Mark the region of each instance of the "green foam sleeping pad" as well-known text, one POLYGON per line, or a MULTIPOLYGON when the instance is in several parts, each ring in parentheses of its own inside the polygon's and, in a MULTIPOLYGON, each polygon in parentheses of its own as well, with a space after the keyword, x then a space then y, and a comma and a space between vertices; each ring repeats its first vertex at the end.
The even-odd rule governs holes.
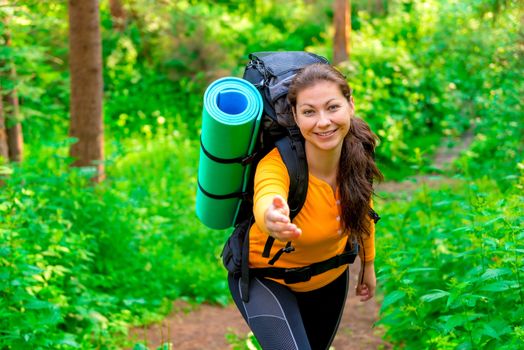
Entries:
POLYGON ((224 162, 223 160, 241 159, 251 154, 254 149, 260 124, 263 108, 262 97, 256 87, 246 80, 234 77, 226 77, 217 80, 210 84, 204 93, 200 152, 198 172, 198 185, 196 199, 196 213, 201 222, 212 229, 224 229, 232 226, 236 217, 240 201, 238 194, 244 192, 251 168, 249 164, 245 165, 238 162, 224 162))

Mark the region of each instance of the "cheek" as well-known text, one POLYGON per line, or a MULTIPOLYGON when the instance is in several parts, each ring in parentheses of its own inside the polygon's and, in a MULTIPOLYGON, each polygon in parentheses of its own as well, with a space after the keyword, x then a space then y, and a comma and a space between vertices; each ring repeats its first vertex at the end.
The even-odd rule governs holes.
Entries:
POLYGON ((298 116, 300 117, 295 117, 295 122, 300 129, 307 129, 311 123, 311 120, 302 116, 298 116))

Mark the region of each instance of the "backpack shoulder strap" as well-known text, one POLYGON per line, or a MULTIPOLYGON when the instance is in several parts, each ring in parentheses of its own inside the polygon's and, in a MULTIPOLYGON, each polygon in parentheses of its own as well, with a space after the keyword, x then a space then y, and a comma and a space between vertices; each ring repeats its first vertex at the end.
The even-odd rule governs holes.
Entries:
POLYGON ((283 138, 276 142, 276 146, 288 171, 290 181, 290 185, 288 199, 288 204, 290 208, 290 219, 293 220, 303 207, 306 199, 308 187, 308 168, 304 145, 304 143, 300 135, 300 132, 296 129, 297 134, 294 133, 295 129, 290 129, 291 135, 283 138))
MULTIPOLYGON (((306 199, 308 187, 308 169, 305 151, 304 144, 299 132, 298 128, 290 128, 288 136, 282 138, 276 142, 276 146, 288 171, 290 181, 290 185, 288 199, 288 204, 290 208, 290 219, 293 220, 303 207, 306 199)), ((270 257, 270 251, 275 239, 269 236, 263 250, 262 256, 266 258, 270 257)), ((269 263, 273 265, 283 252, 288 252, 292 251, 289 242, 282 252, 278 252, 275 256, 269 263)))

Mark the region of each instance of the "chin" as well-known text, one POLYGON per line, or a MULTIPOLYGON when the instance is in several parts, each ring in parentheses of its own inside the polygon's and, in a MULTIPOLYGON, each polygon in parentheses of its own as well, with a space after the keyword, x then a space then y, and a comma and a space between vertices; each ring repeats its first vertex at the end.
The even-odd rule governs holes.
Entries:
POLYGON ((331 151, 335 151, 341 148, 342 143, 340 142, 338 143, 320 144, 314 145, 315 147, 316 148, 322 151, 328 152, 331 151))

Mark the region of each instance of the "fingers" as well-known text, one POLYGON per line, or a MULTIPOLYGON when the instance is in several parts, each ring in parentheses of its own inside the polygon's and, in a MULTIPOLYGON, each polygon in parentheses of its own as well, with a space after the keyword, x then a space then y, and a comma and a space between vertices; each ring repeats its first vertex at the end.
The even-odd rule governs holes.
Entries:
POLYGON ((287 241, 295 239, 299 237, 302 233, 300 229, 294 224, 290 223, 286 224, 281 223, 277 223, 272 225, 267 225, 268 230, 270 235, 277 239, 281 241, 287 241))
POLYGON ((267 212, 266 215, 266 220, 271 223, 281 223, 286 224, 290 222, 289 216, 286 215, 281 212, 277 209, 273 208, 270 207, 267 212))
POLYGON ((359 275, 358 283, 356 289, 356 295, 361 297, 360 301, 363 302, 369 300, 375 296, 376 284, 376 278, 374 265, 374 261, 369 261, 362 264, 361 269, 359 275))
POLYGON ((289 208, 287 202, 283 197, 276 195, 273 199, 265 215, 265 225, 270 235, 279 240, 284 241, 295 239, 301 235, 301 231, 295 224, 291 223, 289 216, 289 208))
POLYGON ((360 301, 363 302, 367 301, 374 297, 374 290, 373 288, 369 288, 368 285, 364 284, 358 284, 356 288, 356 294, 357 296, 361 296, 360 301))

